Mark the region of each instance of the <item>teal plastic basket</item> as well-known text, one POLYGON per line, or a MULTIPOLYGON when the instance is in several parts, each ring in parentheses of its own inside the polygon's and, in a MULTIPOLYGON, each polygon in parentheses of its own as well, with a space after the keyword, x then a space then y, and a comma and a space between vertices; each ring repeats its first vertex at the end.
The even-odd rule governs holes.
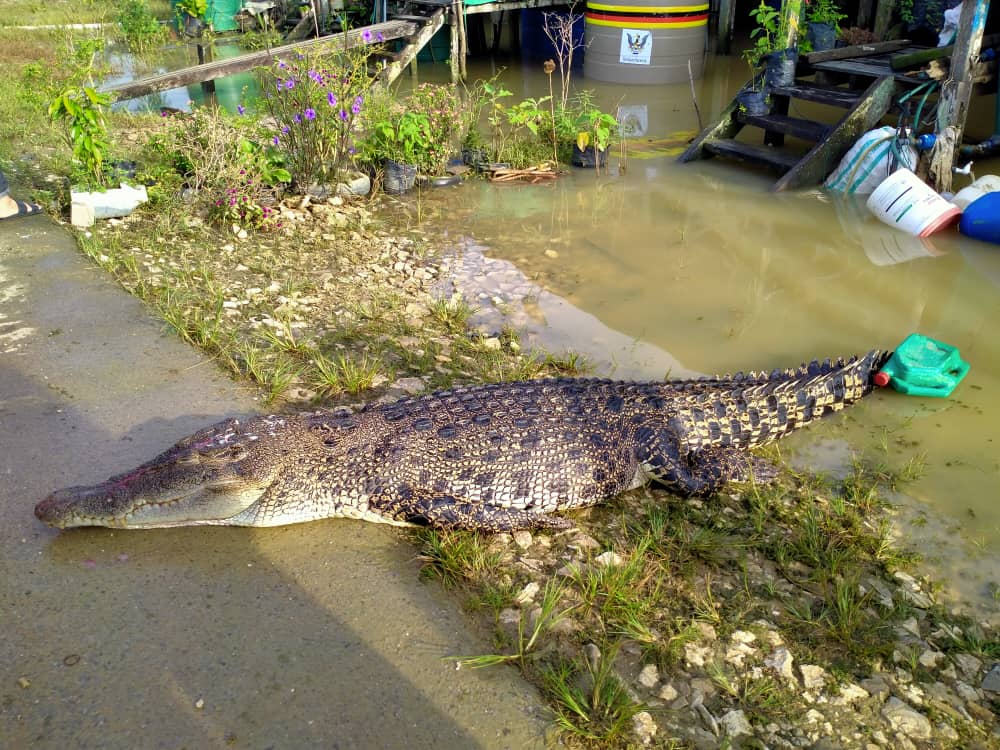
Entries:
POLYGON ((880 372, 888 375, 892 387, 903 394, 934 397, 948 397, 970 369, 969 364, 961 359, 958 348, 915 333, 907 337, 898 347, 880 372))

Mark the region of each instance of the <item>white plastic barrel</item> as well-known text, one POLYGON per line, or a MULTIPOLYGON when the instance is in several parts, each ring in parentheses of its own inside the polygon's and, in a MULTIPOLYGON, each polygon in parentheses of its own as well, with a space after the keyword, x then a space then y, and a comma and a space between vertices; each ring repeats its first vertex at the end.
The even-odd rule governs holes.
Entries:
POLYGON ((866 203, 869 210, 884 223, 917 237, 926 237, 956 221, 961 215, 961 209, 948 202, 908 169, 899 169, 887 178, 872 192, 866 203))

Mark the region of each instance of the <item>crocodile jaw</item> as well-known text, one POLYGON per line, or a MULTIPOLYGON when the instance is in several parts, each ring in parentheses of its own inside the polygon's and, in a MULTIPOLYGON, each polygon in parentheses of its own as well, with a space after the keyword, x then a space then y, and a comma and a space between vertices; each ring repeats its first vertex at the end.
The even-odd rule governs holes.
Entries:
POLYGON ((58 529, 85 526, 101 526, 115 528, 161 528, 178 526, 239 524, 236 516, 243 516, 245 524, 250 525, 254 514, 250 510, 264 493, 264 488, 214 486, 188 487, 185 491, 166 491, 154 495, 130 494, 125 498, 118 488, 106 483, 90 487, 73 487, 56 491, 35 506, 35 516, 43 522, 58 529))

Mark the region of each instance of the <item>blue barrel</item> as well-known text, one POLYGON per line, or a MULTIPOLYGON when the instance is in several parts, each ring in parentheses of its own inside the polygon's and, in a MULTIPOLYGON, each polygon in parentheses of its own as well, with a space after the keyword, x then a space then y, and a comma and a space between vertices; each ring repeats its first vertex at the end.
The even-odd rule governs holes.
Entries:
POLYGON ((1000 192, 990 192, 979 198, 965 208, 959 223, 959 230, 964 235, 991 243, 1000 244, 1000 192))

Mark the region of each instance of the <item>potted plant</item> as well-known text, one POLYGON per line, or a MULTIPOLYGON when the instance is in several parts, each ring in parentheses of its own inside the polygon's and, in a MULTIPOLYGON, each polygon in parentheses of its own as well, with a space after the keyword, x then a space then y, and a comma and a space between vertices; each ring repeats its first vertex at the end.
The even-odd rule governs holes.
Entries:
POLYGON ((600 167, 606 163, 608 149, 614 136, 618 130, 618 122, 614 116, 601 110, 593 105, 582 110, 577 118, 577 133, 572 162, 573 166, 594 167, 599 171, 600 167))
MULTIPOLYGON (((752 46, 744 51, 743 56, 750 67, 753 79, 752 90, 758 91, 759 87, 757 82, 761 66, 765 67, 765 80, 769 87, 787 86, 793 83, 798 54, 793 45, 794 35, 789 27, 788 19, 794 16, 797 20, 798 14, 790 7, 779 10, 769 5, 765 0, 761 0, 759 6, 751 11, 750 15, 756 24, 751 33, 752 46)), ((788 5, 799 4, 793 0, 788 0, 788 5)))
POLYGON ((431 131, 430 122, 426 114, 409 110, 391 109, 382 116, 370 124, 369 133, 362 145, 363 159, 370 163, 383 165, 385 169, 384 188, 387 193, 396 194, 408 191, 415 183, 418 166, 431 148, 431 131))
POLYGON ((208 0, 178 0, 175 7, 178 18, 178 26, 187 36, 200 36, 205 26, 205 18, 208 11, 208 0))
POLYGON ((835 45, 839 30, 839 21, 846 18, 846 14, 842 13, 835 0, 805 0, 806 5, 807 37, 814 51, 832 49, 835 45))

